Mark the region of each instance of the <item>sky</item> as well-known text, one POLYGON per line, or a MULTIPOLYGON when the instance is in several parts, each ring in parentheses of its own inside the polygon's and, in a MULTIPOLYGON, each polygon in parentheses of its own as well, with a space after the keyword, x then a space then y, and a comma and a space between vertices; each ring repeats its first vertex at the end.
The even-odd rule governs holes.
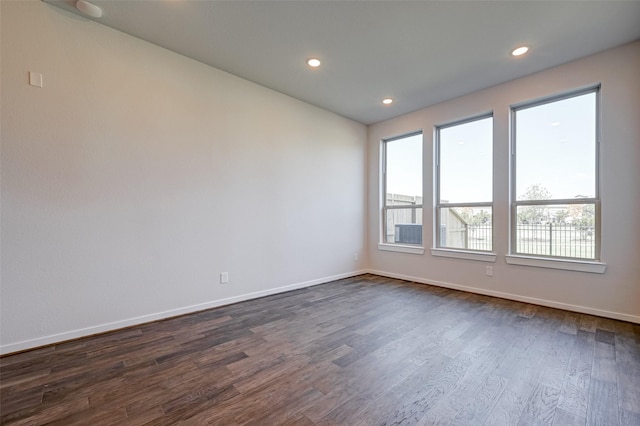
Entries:
MULTIPOLYGON (((595 127, 596 123, 595 92, 584 95, 520 110, 516 114, 516 191, 518 199, 523 199, 523 195, 531 185, 540 184, 551 192, 553 199, 571 199, 577 196, 595 197, 595 127)), ((492 202, 493 151, 492 117, 440 129, 441 200, 449 202, 492 202)), ((422 134, 387 142, 387 192, 407 195, 422 196, 422 134)))
POLYGON ((459 202, 492 202, 493 170, 492 166, 493 124, 493 117, 488 117, 483 119, 440 129, 440 201, 452 203, 459 202))
POLYGON ((596 119, 595 92, 580 96, 517 111, 516 116, 516 171, 517 175, 516 190, 518 199, 522 199, 527 188, 534 184, 540 184, 551 192, 553 199, 572 199, 578 195, 590 197, 595 197, 596 119))
POLYGON ((391 141, 386 143, 387 171, 387 192, 390 193, 422 197, 422 150, 423 140, 422 133, 404 138, 391 141))

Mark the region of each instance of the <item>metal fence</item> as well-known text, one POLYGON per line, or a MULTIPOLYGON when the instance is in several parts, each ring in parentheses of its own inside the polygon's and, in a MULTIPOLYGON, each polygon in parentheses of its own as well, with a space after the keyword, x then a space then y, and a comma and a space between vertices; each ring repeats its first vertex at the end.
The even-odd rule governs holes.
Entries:
MULTIPOLYGON (((548 223, 546 224, 518 224, 516 231, 516 253, 523 254, 589 259, 595 259, 595 245, 594 230, 592 226, 558 223, 548 223)), ((466 248, 473 250, 491 250, 492 230, 490 225, 467 225, 467 235, 466 248)))
MULTIPOLYGON (((583 259, 594 259, 596 252, 596 244, 593 226, 574 223, 551 223, 518 224, 516 228, 516 242, 515 253, 524 254, 583 259)), ((391 242, 419 244, 423 241, 412 238, 406 241, 397 234, 399 228, 406 232, 411 228, 412 234, 421 234, 422 216, 422 198, 393 194, 387 194, 387 205, 391 208, 385 209, 386 233, 384 242, 391 242)), ((459 217, 455 220, 445 220, 449 216, 443 215, 440 230, 440 243, 442 247, 484 251, 492 251, 493 234, 491 224, 469 224, 459 217)))
POLYGON ((549 223, 547 224, 518 224, 516 234, 516 253, 590 259, 595 259, 595 245, 594 230, 592 226, 557 223, 549 223))
POLYGON ((492 251, 492 226, 484 224, 482 225, 467 225, 467 248, 473 250, 477 250, 492 251))

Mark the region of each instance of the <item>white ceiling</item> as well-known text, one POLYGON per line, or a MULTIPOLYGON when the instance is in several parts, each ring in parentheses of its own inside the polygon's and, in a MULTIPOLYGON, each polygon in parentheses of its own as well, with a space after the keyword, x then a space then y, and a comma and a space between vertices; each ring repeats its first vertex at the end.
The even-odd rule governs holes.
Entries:
MULTIPOLYGON (((98 22, 275 90, 366 124, 373 123, 510 80, 629 42, 640 39, 640 1, 264 1, 226 1, 160 0, 148 1, 90 0, 105 12, 98 22), (521 44, 531 45, 531 51, 522 58, 510 57, 510 50, 521 44), (313 56, 322 59, 322 67, 310 70, 304 60, 313 56), (386 96, 396 100, 391 106, 385 106, 380 102, 386 96)), ((75 0, 43 0, 79 14, 75 7, 75 0)))

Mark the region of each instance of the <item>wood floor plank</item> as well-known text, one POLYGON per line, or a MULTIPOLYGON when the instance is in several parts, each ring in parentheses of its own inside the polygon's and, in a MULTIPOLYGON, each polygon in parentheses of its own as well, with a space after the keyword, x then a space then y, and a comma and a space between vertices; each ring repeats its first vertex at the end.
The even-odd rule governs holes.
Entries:
POLYGON ((108 425, 330 425, 435 424, 480 425, 640 425, 640 325, 366 274, 320 285, 177 317, 12 355, 0 357, 0 424, 5 425, 77 424, 108 425))
POLYGON ((584 417, 578 416, 559 407, 554 414, 553 423, 554 426, 584 426, 586 423, 586 418, 584 417))
POLYGON ((485 420, 484 424, 489 425, 517 425, 521 418, 523 412, 535 388, 534 385, 526 381, 517 381, 509 380, 507 386, 498 399, 485 420))
POLYGON ((421 420, 432 407, 442 398, 450 394, 455 390, 457 391, 452 398, 457 400, 465 390, 468 394, 480 385, 479 377, 466 374, 471 364, 469 359, 458 359, 452 360, 442 355, 438 362, 424 364, 418 371, 399 384, 395 386, 391 392, 392 397, 399 402, 396 408, 386 413, 380 413, 383 419, 390 424, 414 424, 421 420))
POLYGON ((92 424, 104 426, 119 425, 127 421, 127 414, 125 409, 121 407, 107 411, 90 407, 81 411, 76 411, 67 416, 61 418, 47 423, 48 426, 64 426, 79 425, 77 426, 92 424))
POLYGON ((571 312, 568 312, 565 316, 563 320, 562 324, 558 330, 560 332, 568 334, 576 335, 578 330, 579 324, 579 314, 571 312))
MULTIPOLYGON (((365 419, 367 413, 379 412, 383 406, 389 408, 389 390, 394 388, 415 372, 419 367, 411 363, 407 357, 402 358, 400 354, 397 358, 385 357, 380 357, 375 352, 353 363, 350 370, 342 377, 343 397, 336 400, 337 404, 320 419, 329 423, 333 422, 342 424, 352 418, 365 419), (371 386, 372 381, 376 381, 377 386, 371 386)), ((333 388, 326 395, 331 397, 333 393, 333 388)), ((370 421, 375 422, 375 414, 370 421)))
POLYGON ((596 341, 594 351, 594 360, 592 370, 592 378, 602 381, 613 383, 615 383, 617 379, 617 372, 615 352, 615 347, 610 344, 596 341))
POLYGON ((631 412, 625 409, 621 409, 620 416, 620 422, 621 426, 635 426, 640 425, 640 413, 635 412, 631 412))
POLYGON ((424 426, 447 425, 451 424, 458 414, 463 408, 463 403, 452 399, 449 397, 443 397, 436 402, 432 408, 428 410, 424 416, 415 424, 418 426, 424 426))
POLYGON ((620 421, 617 396, 617 387, 615 383, 608 382, 596 379, 592 379, 590 389, 590 399, 589 403, 590 409, 587 418, 587 426, 603 425, 612 426, 619 425, 620 421))
POLYGON ((552 425, 559 398, 560 391, 555 388, 547 386, 539 382, 531 395, 524 409, 521 417, 518 423, 527 424, 552 425))
POLYGON ((593 365, 594 344, 595 338, 594 334, 579 330, 576 335, 576 344, 569 363, 566 377, 562 387, 558 405, 558 409, 563 411, 578 419, 582 419, 583 423, 586 421, 589 398, 589 390, 593 365))
POLYGON ((23 425, 45 424, 59 419, 65 417, 71 413, 86 410, 89 406, 89 402, 87 398, 82 398, 47 407, 43 409, 37 409, 37 407, 33 407, 12 412, 13 413, 3 414, 0 421, 0 424, 23 425))
POLYGON ((618 366, 618 381, 617 379, 618 399, 620 408, 630 413, 640 414, 640 367, 630 367, 618 366))
POLYGON ((484 380, 474 395, 466 399, 467 403, 462 408, 450 424, 463 426, 472 425, 483 425, 491 410, 506 387, 507 380, 499 376, 487 376, 484 380))

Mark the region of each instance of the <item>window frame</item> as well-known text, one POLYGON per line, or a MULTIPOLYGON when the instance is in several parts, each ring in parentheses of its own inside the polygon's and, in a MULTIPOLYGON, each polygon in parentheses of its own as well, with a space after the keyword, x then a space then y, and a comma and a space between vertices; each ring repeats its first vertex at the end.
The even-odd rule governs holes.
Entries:
POLYGON ((602 273, 605 269, 597 267, 601 265, 601 209, 600 186, 600 164, 601 88, 599 84, 530 101, 515 104, 510 107, 510 169, 509 180, 510 186, 509 253, 506 257, 507 263, 534 266, 602 273), (534 200, 517 200, 517 142, 516 138, 517 128, 516 116, 518 111, 536 107, 589 94, 595 94, 595 164, 595 197, 585 198, 534 200), (517 209, 521 206, 547 206, 582 205, 591 203, 594 207, 594 258, 575 257, 524 253, 517 251, 517 209), (586 264, 585 268, 579 264, 586 264), (595 268, 588 266, 595 264, 595 268), (567 263, 566 267, 560 264, 567 263))
POLYGON ((495 136, 494 127, 495 122, 493 110, 489 112, 442 124, 436 125, 434 129, 434 201, 434 249, 432 249, 432 254, 438 256, 463 258, 473 260, 480 260, 495 261, 494 246, 495 248, 494 233, 494 186, 493 184, 495 172, 494 161, 493 162, 495 136), (441 130, 477 121, 483 120, 491 117, 492 130, 491 141, 492 166, 491 171, 492 186, 491 191, 491 203, 481 202, 445 203, 441 203, 441 175, 440 171, 441 163, 441 130), (491 250, 486 250, 463 248, 455 248, 442 245, 440 228, 441 218, 441 210, 444 208, 466 208, 464 207, 479 208, 489 208, 491 211, 491 250), (456 252, 463 254, 456 255, 456 252))
POLYGON ((381 184, 380 235, 378 247, 380 250, 387 251, 403 252, 413 254, 424 254, 424 225, 422 227, 422 244, 399 243, 386 241, 387 231, 387 215, 389 210, 404 209, 410 208, 413 209, 422 209, 422 224, 424 224, 424 132, 421 129, 416 131, 405 133, 392 137, 382 139, 380 152, 381 156, 380 172, 381 184), (420 135, 422 140, 421 170, 422 188, 422 203, 409 206, 411 207, 401 205, 395 206, 391 206, 387 205, 387 143, 396 141, 420 135))

